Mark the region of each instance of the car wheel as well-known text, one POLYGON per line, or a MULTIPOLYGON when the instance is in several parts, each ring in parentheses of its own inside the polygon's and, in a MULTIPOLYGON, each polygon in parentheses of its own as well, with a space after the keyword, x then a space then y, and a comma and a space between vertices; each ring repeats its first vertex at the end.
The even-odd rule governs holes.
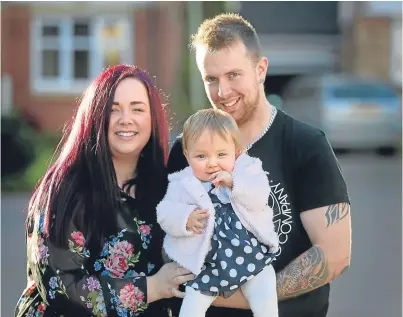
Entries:
POLYGON ((350 151, 349 149, 345 148, 333 148, 334 153, 337 155, 345 155, 349 153, 350 151))
POLYGON ((381 147, 376 150, 377 154, 381 155, 382 156, 392 156, 396 153, 397 149, 393 147, 381 147))

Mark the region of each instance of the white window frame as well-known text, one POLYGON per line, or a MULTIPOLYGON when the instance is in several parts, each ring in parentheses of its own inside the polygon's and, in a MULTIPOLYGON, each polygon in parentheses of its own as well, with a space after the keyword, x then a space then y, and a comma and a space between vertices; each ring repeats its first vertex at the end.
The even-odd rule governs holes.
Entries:
POLYGON ((98 35, 108 19, 118 19, 123 22, 124 26, 122 38, 126 41, 124 47, 120 47, 121 63, 134 64, 133 43, 135 40, 133 26, 132 15, 112 14, 105 14, 94 16, 76 14, 72 15, 52 14, 41 15, 34 16, 31 23, 30 46, 30 76, 31 90, 37 94, 73 94, 82 93, 89 83, 93 79, 101 72, 104 67, 103 62, 104 58, 103 45, 97 36, 90 36, 89 41, 89 79, 77 79, 73 78, 73 62, 72 55, 74 48, 72 29, 73 25, 75 19, 84 18, 89 18, 91 22, 89 26, 91 34, 98 35), (42 51, 45 47, 42 34, 42 27, 47 21, 56 22, 59 27, 59 46, 57 47, 59 51, 59 77, 50 79, 42 77, 42 51))

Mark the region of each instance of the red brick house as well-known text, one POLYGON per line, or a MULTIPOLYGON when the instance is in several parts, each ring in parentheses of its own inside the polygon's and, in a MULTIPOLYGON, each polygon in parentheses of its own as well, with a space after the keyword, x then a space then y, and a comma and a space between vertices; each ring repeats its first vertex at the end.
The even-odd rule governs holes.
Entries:
POLYGON ((128 63, 137 65, 147 70, 156 77, 159 88, 169 93, 174 85, 175 75, 179 67, 182 39, 183 12, 185 2, 75 2, 58 2, 16 2, 2 3, 1 16, 1 71, 3 87, 9 91, 2 90, 2 108, 6 107, 5 94, 9 94, 8 99, 11 106, 16 107, 31 122, 43 131, 54 132, 59 130, 72 115, 77 100, 90 81, 106 66, 116 63, 128 63))

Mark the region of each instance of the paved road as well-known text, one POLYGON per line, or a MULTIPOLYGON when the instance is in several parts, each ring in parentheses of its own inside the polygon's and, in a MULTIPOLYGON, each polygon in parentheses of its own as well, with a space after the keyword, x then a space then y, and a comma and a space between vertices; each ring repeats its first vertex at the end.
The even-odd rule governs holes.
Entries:
POLYGON ((339 158, 349 189, 352 206, 352 264, 350 270, 333 283, 331 293, 332 299, 329 317, 402 317, 402 176, 401 157, 397 156, 392 158, 384 159, 373 157, 347 155, 339 158))
MULTIPOLYGON (((397 317, 402 315, 402 193, 402 178, 401 159, 397 156, 390 158, 382 158, 366 153, 345 155, 339 157, 340 163, 345 175, 349 188, 352 204, 353 244, 352 267, 339 279, 333 283, 331 294, 331 305, 328 317, 397 317)), ((25 251, 23 222, 24 216, 21 211, 27 203, 28 195, 4 195, 2 199, 1 220, 1 245, 2 249, 1 264, 1 316, 6 317, 12 316, 15 303, 25 285, 25 251)))

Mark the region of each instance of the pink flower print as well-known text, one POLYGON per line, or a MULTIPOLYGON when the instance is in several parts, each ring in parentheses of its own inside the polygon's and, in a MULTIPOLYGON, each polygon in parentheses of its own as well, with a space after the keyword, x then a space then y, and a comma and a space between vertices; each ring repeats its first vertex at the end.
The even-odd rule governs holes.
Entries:
POLYGON ((144 299, 144 293, 132 284, 126 284, 120 291, 120 295, 117 297, 120 299, 121 303, 122 306, 127 309, 131 309, 134 312, 136 312, 139 305, 143 303, 144 299))
POLYGON ((134 246, 127 241, 118 241, 114 246, 110 248, 110 253, 113 254, 120 254, 126 256, 126 257, 133 254, 134 250, 134 246))
POLYGON ((141 234, 145 235, 149 235, 151 231, 151 230, 150 226, 146 225, 140 225, 139 227, 141 234))
POLYGON ((38 306, 37 310, 40 312, 41 312, 45 311, 46 307, 46 305, 42 303, 38 306))
POLYGON ((80 246, 84 246, 85 244, 85 239, 83 233, 78 231, 75 231, 71 233, 71 236, 76 244, 80 246))
POLYGON ((36 285, 35 281, 30 278, 32 277, 29 277, 28 280, 28 284, 25 291, 23 292, 29 294, 30 294, 36 289, 36 285))
POLYGON ((123 277, 127 269, 128 271, 128 266, 127 261, 125 256, 120 254, 112 254, 105 262, 104 266, 110 273, 111 277, 119 278, 123 277))

